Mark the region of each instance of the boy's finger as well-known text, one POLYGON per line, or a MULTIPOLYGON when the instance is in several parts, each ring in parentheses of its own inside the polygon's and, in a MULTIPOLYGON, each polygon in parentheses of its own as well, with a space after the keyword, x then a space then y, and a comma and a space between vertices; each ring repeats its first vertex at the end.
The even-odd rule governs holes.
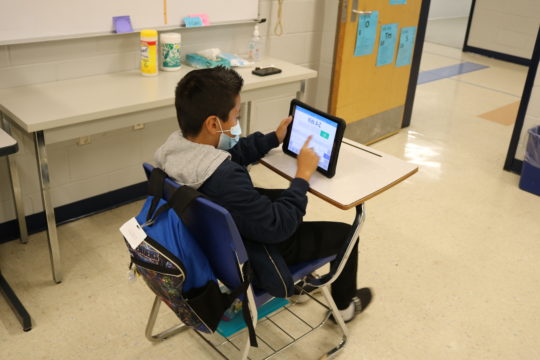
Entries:
POLYGON ((287 126, 291 123, 292 119, 292 117, 290 116, 282 120, 281 125, 287 126))
POLYGON ((312 135, 308 136, 308 137, 303 146, 303 147, 307 147, 309 143, 312 138, 312 135))

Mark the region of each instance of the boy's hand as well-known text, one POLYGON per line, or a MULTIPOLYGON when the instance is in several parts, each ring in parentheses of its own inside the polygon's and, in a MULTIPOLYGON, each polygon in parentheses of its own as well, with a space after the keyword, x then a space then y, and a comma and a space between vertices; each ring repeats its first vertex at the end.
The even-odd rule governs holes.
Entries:
POLYGON ((284 119, 283 119, 278 127, 275 132, 277 137, 280 144, 283 142, 286 135, 288 125, 291 123, 292 119, 292 117, 290 116, 284 119))
POLYGON ((309 182, 310 178, 316 170, 319 162, 319 157, 312 148, 309 147, 309 143, 312 137, 313 136, 309 136, 306 141, 297 157, 297 171, 295 177, 304 179, 309 182))

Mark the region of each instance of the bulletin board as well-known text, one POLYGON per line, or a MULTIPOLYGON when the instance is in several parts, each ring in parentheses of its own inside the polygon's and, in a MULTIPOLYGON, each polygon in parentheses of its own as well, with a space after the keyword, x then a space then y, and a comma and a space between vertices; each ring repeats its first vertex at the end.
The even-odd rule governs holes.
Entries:
POLYGON ((59 38, 81 37, 82 35, 112 33, 113 29, 112 17, 129 15, 134 29, 152 28, 181 27, 183 17, 194 14, 207 14, 211 23, 222 23, 256 19, 258 15, 258 0, 197 0, 193 1, 179 0, 95 0, 91 1, 83 0, 49 0, 45 1, 27 0, 2 1, 2 9, 0 13, 0 44, 22 43, 33 41, 43 41, 59 38))

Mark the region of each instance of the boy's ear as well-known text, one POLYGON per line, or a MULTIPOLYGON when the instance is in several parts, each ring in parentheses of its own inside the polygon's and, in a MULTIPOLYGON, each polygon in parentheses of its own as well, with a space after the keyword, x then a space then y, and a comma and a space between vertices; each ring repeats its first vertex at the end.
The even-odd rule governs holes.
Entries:
POLYGON ((214 115, 212 115, 207 117, 203 124, 203 126, 207 132, 213 134, 217 133, 218 130, 219 132, 219 126, 217 122, 219 121, 218 117, 214 115))

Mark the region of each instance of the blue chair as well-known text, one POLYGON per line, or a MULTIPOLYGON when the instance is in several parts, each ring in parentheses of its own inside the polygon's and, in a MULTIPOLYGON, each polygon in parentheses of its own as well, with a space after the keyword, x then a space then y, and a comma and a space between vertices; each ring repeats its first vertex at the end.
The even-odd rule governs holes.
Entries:
MULTIPOLYGON (((198 240, 203 251, 208 258, 214 272, 219 280, 229 288, 237 288, 242 282, 241 267, 248 259, 241 237, 229 212, 224 208, 205 198, 197 198, 191 207, 186 225, 198 240)), ((271 349, 275 352, 270 356, 288 347, 301 338, 320 327, 322 327, 332 313, 342 334, 340 342, 323 356, 329 357, 334 355, 345 346, 348 333, 347 328, 330 294, 329 286, 340 274, 351 251, 358 238, 360 227, 364 219, 363 205, 357 206, 357 213, 350 236, 351 241, 336 256, 342 260, 333 263, 328 274, 317 278, 309 276, 313 272, 336 258, 334 256, 290 267, 295 284, 302 280, 308 284, 320 288, 328 305, 316 300, 320 304, 327 309, 321 322, 315 326, 308 325, 312 328, 301 337, 295 338, 288 344, 278 349, 271 349)), ((156 342, 164 340, 188 327, 182 324, 178 325, 154 335, 152 335, 161 302, 156 295, 146 329, 146 337, 151 341, 156 342)), ((255 289, 250 286, 247 294, 254 327, 257 323, 257 313, 272 301, 273 297, 261 289, 255 289)), ((166 178, 164 189, 164 198, 168 199, 180 185, 170 178, 166 178)), ((241 359, 247 359, 250 346, 248 337, 243 349, 237 348, 241 354, 241 359)), ((196 331, 199 336, 223 356, 227 358, 220 349, 203 335, 196 331)), ((153 168, 149 163, 142 164, 148 179, 153 168)), ((233 343, 227 340, 229 344, 233 343)))

